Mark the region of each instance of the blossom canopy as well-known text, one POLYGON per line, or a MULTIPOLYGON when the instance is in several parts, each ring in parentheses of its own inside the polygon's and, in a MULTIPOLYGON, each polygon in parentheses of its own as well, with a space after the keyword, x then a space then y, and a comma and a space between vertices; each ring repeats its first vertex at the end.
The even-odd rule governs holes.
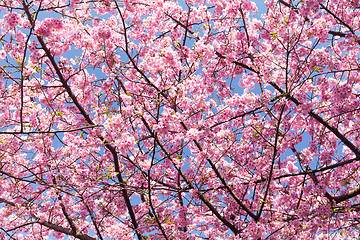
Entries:
POLYGON ((135 239, 358 239, 360 223, 360 160, 360 12, 359 0, 265 0, 266 13, 260 15, 256 4, 249 0, 65 0, 0 0, 0 239, 80 239, 84 240, 135 239))

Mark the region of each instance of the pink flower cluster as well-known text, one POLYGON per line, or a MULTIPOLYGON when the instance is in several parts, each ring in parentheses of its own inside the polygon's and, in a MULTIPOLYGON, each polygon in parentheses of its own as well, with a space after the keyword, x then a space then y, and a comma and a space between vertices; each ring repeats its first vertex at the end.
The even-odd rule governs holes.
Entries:
POLYGON ((55 18, 48 18, 44 20, 43 20, 40 25, 35 31, 35 34, 38 34, 44 37, 48 37, 52 35, 53 30, 61 30, 63 27, 63 22, 61 19, 55 18))
POLYGON ((21 20, 20 15, 16 13, 12 12, 8 13, 5 17, 5 20, 9 27, 13 28, 19 25, 21 20))
POLYGON ((110 29, 106 28, 104 28, 100 27, 98 30, 98 36, 101 38, 105 39, 109 39, 111 36, 111 34, 110 29))
POLYGON ((341 101, 349 97, 352 91, 352 90, 350 86, 346 84, 342 85, 338 85, 334 87, 333 91, 333 95, 334 101, 340 102, 341 101))
POLYGON ((35 240, 40 238, 65 239, 73 237, 84 239, 219 239, 358 239, 360 194, 360 100, 359 40, 360 28, 359 0, 266 0, 266 13, 254 20, 255 0, 186 0, 182 1, 156 0, 91 1, 73 0, 22 1, 18 0, 0 0, 0 154, 0 238, 35 240))

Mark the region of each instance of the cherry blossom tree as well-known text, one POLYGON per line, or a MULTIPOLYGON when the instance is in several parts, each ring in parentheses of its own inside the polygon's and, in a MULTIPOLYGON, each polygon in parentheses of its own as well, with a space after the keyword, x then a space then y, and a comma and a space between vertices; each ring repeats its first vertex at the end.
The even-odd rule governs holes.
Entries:
POLYGON ((265 0, 267 12, 259 17, 255 3, 247 0, 20 0, 0 0, 0 109, 0 239, 142 239, 358 239, 360 228, 360 69, 359 65, 360 27, 359 0, 265 0))

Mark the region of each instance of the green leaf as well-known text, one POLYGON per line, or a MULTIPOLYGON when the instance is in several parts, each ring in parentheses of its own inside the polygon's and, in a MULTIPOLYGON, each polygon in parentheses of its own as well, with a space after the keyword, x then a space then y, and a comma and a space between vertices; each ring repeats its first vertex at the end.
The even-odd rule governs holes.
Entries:
POLYGON ((270 33, 273 39, 273 40, 277 39, 277 32, 272 32, 270 33))
POLYGON ((58 110, 56 113, 57 116, 62 116, 64 113, 58 110))

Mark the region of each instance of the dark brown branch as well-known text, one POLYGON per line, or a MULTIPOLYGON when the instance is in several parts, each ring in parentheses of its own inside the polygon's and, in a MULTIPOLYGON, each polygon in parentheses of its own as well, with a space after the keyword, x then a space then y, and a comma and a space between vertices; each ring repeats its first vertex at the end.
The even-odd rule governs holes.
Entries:
MULTIPOLYGON (((80 230, 76 227, 75 223, 68 213, 65 206, 62 201, 62 197, 58 191, 58 200, 59 200, 62 211, 66 219, 70 226, 72 235, 77 235, 82 234, 80 230)), ((56 185, 57 185, 55 178, 54 176, 53 180, 53 184, 56 185)))
MULTIPOLYGON (((231 63, 233 63, 244 68, 249 70, 255 73, 259 74, 260 72, 249 66, 245 64, 238 61, 234 61, 231 63)), ((216 55, 221 58, 224 59, 227 57, 222 54, 218 52, 215 52, 216 55)))
MULTIPOLYGON (((126 189, 126 185, 120 173, 120 170, 118 156, 115 148, 102 136, 98 134, 98 138, 102 141, 104 145, 111 153, 113 157, 115 171, 116 175, 121 187, 122 194, 124 198, 134 229, 137 235, 138 239, 143 239, 141 235, 138 230, 138 226, 134 211, 133 211, 129 196, 126 189)), ((37 38, 40 44, 46 55, 50 61, 55 70, 55 71, 67 93, 72 100, 76 107, 77 107, 81 114, 90 125, 95 125, 90 117, 82 106, 78 101, 76 97, 73 93, 65 78, 63 76, 60 69, 50 51, 47 47, 45 43, 40 35, 37 36, 37 38)), ((27 4, 23 0, 24 10, 31 24, 34 25, 33 19, 27 4)))
MULTIPOLYGON (((216 209, 201 193, 197 192, 197 195, 200 199, 209 209, 222 223, 226 226, 237 236, 240 232, 237 228, 223 217, 216 209)), ((172 158, 153 131, 145 119, 141 116, 141 119, 145 126, 153 137, 154 139, 160 147, 161 149, 168 158, 172 161, 172 158)), ((180 174, 182 178, 183 178, 190 189, 196 189, 189 179, 183 173, 180 168, 179 168, 174 164, 173 163, 174 166, 180 174)))
MULTIPOLYGON (((210 158, 207 158, 207 160, 216 174, 219 178, 230 194, 242 208, 245 211, 257 222, 255 214, 250 211, 235 194, 227 184, 225 180, 221 175, 219 171, 217 170, 215 165, 211 160, 210 158)), ((162 91, 152 84, 145 74, 138 67, 130 55, 128 51, 128 47, 126 29, 125 22, 122 16, 122 14, 119 8, 118 7, 118 11, 122 19, 124 31, 125 43, 125 51, 133 66, 143 77, 149 84, 153 87, 166 99, 168 99, 168 97, 162 91)), ((258 73, 257 71, 248 66, 241 63, 236 62, 234 63, 242 66, 254 72, 258 73)), ((202 149, 199 143, 195 140, 194 141, 199 150, 202 151, 202 149)), ((181 124, 184 128, 186 131, 187 129, 186 125, 182 121, 181 124)), ((222 222, 223 220, 228 221, 219 215, 221 217, 219 218, 222 222)), ((146 120, 142 117, 144 124, 145 124, 146 120)), ((226 57, 224 56, 219 53, 218 54, 224 58, 226 57)), ((150 133, 150 127, 147 127, 150 133)), ((223 222, 224 224, 228 226, 228 225, 223 222)), ((163 151, 165 150, 167 149, 163 149, 163 151)), ((236 231, 238 231, 237 228, 236 231)), ((126 88, 125 91, 126 93, 126 88)))
POLYGON ((273 177, 273 170, 275 162, 277 155, 277 146, 278 140, 280 133, 280 125, 282 116, 284 111, 285 105, 283 105, 279 116, 278 121, 276 128, 276 133, 274 143, 274 148, 271 166, 267 184, 265 192, 264 197, 259 210, 256 216, 257 217, 257 221, 259 221, 261 215, 263 210, 268 193, 268 192, 270 188, 270 184, 273 177))
POLYGON ((151 185, 151 181, 149 178, 148 183, 148 191, 149 205, 153 214, 152 215, 154 216, 155 220, 157 223, 158 227, 160 230, 165 239, 167 240, 169 239, 159 219, 154 206, 153 205, 152 200, 151 185))
MULTIPOLYGON (((230 194, 233 198, 240 206, 253 220, 257 221, 259 220, 257 216, 253 213, 250 210, 250 209, 245 206, 242 202, 236 195, 232 190, 216 167, 213 161, 208 157, 206 157, 207 162, 208 162, 215 173, 222 183, 226 189, 230 194)), ((193 141, 199 150, 199 151, 203 152, 203 149, 198 141, 194 139, 193 141)), ((188 131, 188 127, 186 126, 184 122, 180 122, 183 127, 186 131, 188 131)))
MULTIPOLYGON (((277 177, 274 177, 274 179, 282 179, 282 178, 298 176, 303 175, 308 175, 314 173, 322 172, 327 170, 332 169, 349 164, 355 161, 359 161, 360 159, 358 158, 354 158, 352 159, 351 159, 344 161, 331 165, 322 168, 311 170, 310 168, 308 171, 304 171, 296 173, 290 174, 284 174, 277 177)), ((256 183, 262 182, 265 180, 259 180, 261 181, 257 181, 256 183)))
POLYGON ((144 79, 150 86, 157 90, 160 94, 166 98, 166 95, 163 90, 162 92, 156 85, 153 84, 145 74, 144 72, 139 69, 133 58, 134 57, 131 57, 129 50, 129 46, 127 34, 127 29, 125 24, 125 20, 123 17, 123 15, 116 1, 115 0, 116 7, 122 20, 122 24, 124 29, 125 50, 125 53, 129 59, 135 69, 144 79))
MULTIPOLYGON (((329 130, 334 134, 348 147, 352 150, 356 157, 355 159, 348 160, 341 163, 335 164, 331 166, 326 167, 321 171, 325 171, 327 169, 333 168, 347 164, 352 162, 356 159, 357 161, 360 157, 360 150, 347 139, 344 135, 339 132, 337 128, 334 127, 328 123, 321 117, 315 113, 311 110, 308 114, 329 130)), ((328 192, 325 192, 325 196, 331 201, 336 201, 334 202, 339 203, 349 199, 358 195, 360 195, 360 187, 350 191, 346 194, 336 197, 331 196, 328 192)), ((298 106, 302 104, 297 99, 286 92, 275 83, 270 81, 270 84, 284 96, 288 99, 295 103, 298 106)), ((315 171, 310 171, 310 167, 307 167, 307 174, 309 174, 313 180, 316 185, 318 183, 315 175, 315 171)))
POLYGON ((14 203, 10 202, 3 198, 0 198, 0 203, 5 203, 12 206, 16 206, 14 203))
MULTIPOLYGON (((167 95, 162 92, 162 91, 152 84, 143 71, 140 70, 129 53, 128 48, 127 32, 126 31, 125 21, 120 10, 118 6, 117 7, 118 11, 122 20, 124 30, 125 46, 125 52, 132 63, 133 66, 138 73, 153 87, 166 99, 168 99, 167 95)), ((251 212, 242 202, 235 194, 232 190, 228 185, 225 180, 217 169, 215 165, 209 157, 207 160, 216 174, 230 194, 247 214, 257 222, 257 218, 254 213, 251 212)), ((239 229, 238 231, 235 227, 235 230, 233 225, 229 223, 225 223, 226 219, 221 216, 214 213, 220 220, 232 230, 238 233, 239 229)), ((240 62, 234 61, 233 63, 243 67, 256 73, 260 73, 252 68, 240 62)), ((148 128, 149 132, 152 132, 150 126, 148 126, 146 121, 142 116, 141 118, 145 126, 148 128)), ((194 140, 195 144, 201 152, 202 148, 198 142, 194 140)), ((187 128, 183 121, 181 124, 186 131, 187 128)), ((215 53, 222 58, 227 58, 219 53, 215 53)), ((186 29, 187 27, 183 24, 178 24, 186 29)), ((167 149, 163 148, 164 154, 167 149)), ((160 142, 158 142, 159 146, 162 146, 160 142)), ((170 16, 174 21, 177 21, 170 16)), ((152 133, 153 137, 155 138, 154 134, 152 133)))
POLYGON ((61 201, 62 201, 61 196, 59 196, 60 204, 62 211, 64 215, 70 226, 72 235, 77 235, 82 234, 78 229, 75 224, 73 220, 67 212, 65 206, 61 201))
POLYGON ((245 15, 242 9, 242 7, 240 4, 239 10, 241 14, 243 23, 244 24, 244 28, 247 40, 247 44, 249 48, 250 46, 250 38, 248 32, 246 23, 245 19, 245 15))
POLYGON ((24 82, 25 78, 23 74, 25 62, 28 45, 30 38, 34 29, 34 25, 32 23, 29 34, 24 45, 24 50, 23 57, 20 68, 21 69, 21 73, 20 90, 21 97, 20 102, 20 131, 23 132, 23 119, 24 101, 24 82))
POLYGON ((289 3, 286 3, 286 2, 282 0, 279 0, 277 1, 288 7, 293 9, 293 5, 292 7, 289 3))
POLYGON ((347 24, 336 15, 332 12, 326 7, 321 3, 320 4, 321 8, 325 10, 327 12, 337 20, 341 23, 340 24, 344 26, 349 29, 350 32, 356 36, 356 35, 353 29, 347 24))
POLYGON ((88 205, 85 201, 86 200, 82 199, 83 200, 83 204, 84 204, 86 208, 89 213, 91 219, 95 228, 97 234, 100 239, 101 240, 103 240, 103 238, 100 231, 98 224, 96 223, 96 219, 94 218, 93 213, 88 205))
POLYGON ((60 133, 71 132, 78 131, 82 130, 87 129, 98 127, 100 127, 100 125, 95 125, 91 126, 86 126, 72 129, 56 130, 38 131, 25 131, 21 132, 15 131, 0 131, 0 135, 3 134, 12 134, 10 135, 19 134, 39 134, 56 133, 60 133))
MULTIPOLYGON (((206 157, 207 162, 208 162, 215 173, 220 180, 223 185, 228 192, 229 192, 232 197, 240 206, 253 220, 258 221, 259 221, 259 218, 253 213, 252 213, 250 209, 244 205, 244 204, 236 195, 232 190, 216 167, 216 166, 212 160, 208 157, 206 157)), ((194 140, 194 142, 197 147, 200 151, 204 151, 203 150, 201 146, 198 141, 194 140)))
MULTIPOLYGON (((81 240, 96 240, 96 238, 91 237, 85 234, 75 233, 72 232, 72 230, 65 228, 47 221, 42 221, 37 218, 38 220, 34 223, 37 223, 41 225, 56 231, 59 232, 72 236, 81 240)), ((37 217, 33 216, 34 217, 36 218, 37 217)))
MULTIPOLYGON (((245 64, 238 61, 233 61, 233 63, 244 68, 249 70, 255 73, 259 74, 259 71, 258 71, 251 67, 245 64)), ((188 27, 184 25, 184 24, 177 20, 172 17, 171 15, 167 14, 165 14, 182 27, 187 31, 193 35, 194 35, 194 32, 189 29, 188 28, 188 27)), ((221 58, 224 59, 227 57, 218 52, 215 52, 216 55, 221 58)), ((245 28, 246 30, 246 25, 245 28)), ((245 25, 245 22, 244 23, 245 25)))
MULTIPOLYGON (((316 186, 317 184, 318 186, 319 182, 314 172, 310 173, 309 175, 313 181, 316 186)), ((331 202, 335 201, 334 200, 333 196, 331 196, 325 189, 325 197, 331 202)), ((310 169, 307 165, 306 169, 310 169)))
MULTIPOLYGON (((321 117, 317 114, 315 113, 311 110, 308 114, 322 125, 325 127, 338 137, 346 146, 350 148, 357 158, 360 158, 360 150, 352 143, 341 133, 340 133, 338 129, 328 123, 321 117)), ((302 104, 301 102, 294 97, 290 95, 290 94, 286 92, 275 83, 274 82, 270 82, 271 87, 272 86, 284 96, 288 99, 295 103, 298 106, 302 104)))
POLYGON ((344 33, 330 30, 329 33, 330 34, 334 36, 337 36, 344 37, 347 35, 344 33))
POLYGON ((169 17, 175 22, 183 28, 188 32, 192 34, 193 36, 194 34, 194 32, 192 30, 188 29, 188 27, 178 20, 174 18, 170 15, 167 13, 164 14, 167 15, 169 17))
POLYGON ((133 226, 139 240, 143 239, 142 235, 139 233, 138 226, 134 211, 133 210, 132 205, 130 201, 130 198, 126 189, 126 185, 124 181, 120 172, 120 166, 117 153, 115 147, 112 146, 106 139, 101 136, 98 137, 102 140, 104 144, 109 150, 113 156, 114 162, 115 173, 120 185, 122 194, 124 198, 130 217, 132 221, 133 226))
MULTIPOLYGON (((73 93, 65 78, 63 76, 60 69, 57 64, 53 56, 40 35, 36 35, 37 39, 40 44, 42 49, 44 50, 47 57, 50 61, 52 66, 54 67, 56 74, 59 78, 59 79, 67 93, 73 102, 74 104, 79 110, 81 114, 90 125, 95 125, 90 117, 82 106, 79 102, 76 97, 73 93)), ((27 14, 29 20, 33 25, 33 20, 30 12, 26 4, 24 2, 24 9, 26 14, 27 14)))
MULTIPOLYGON (((96 239, 85 234, 73 232, 72 230, 65 228, 47 221, 41 221, 39 218, 32 214, 31 217, 35 219, 37 221, 28 224, 35 224, 37 223, 41 225, 51 229, 55 231, 59 232, 72 236, 81 240, 96 240, 96 239)), ((12 206, 16 206, 17 205, 13 203, 6 200, 7 199, 0 198, 0 203, 4 203, 8 204, 12 206)))
POLYGON ((358 187, 355 189, 350 191, 346 194, 334 197, 333 196, 333 200, 337 203, 339 203, 345 201, 354 197, 360 195, 360 187, 358 187))
POLYGON ((219 122, 211 126, 210 129, 211 129, 224 123, 230 122, 231 121, 237 118, 243 117, 250 114, 254 113, 258 110, 262 108, 264 106, 259 106, 261 107, 258 107, 250 111, 237 115, 228 119, 224 121, 219 122))
MULTIPOLYGON (((322 4, 320 4, 321 8, 323 9, 331 15, 337 20, 339 21, 341 25, 342 25, 349 29, 350 32, 356 36, 355 31, 347 24, 343 21, 337 16, 322 4)), ((347 34, 340 32, 330 30, 328 33, 335 36, 346 37, 347 34)), ((298 12, 298 9, 295 8, 291 5, 282 0, 278 0, 278 2, 292 9, 296 12, 298 12)), ((360 44, 360 40, 355 41, 359 44, 360 44)), ((308 17, 306 17, 305 20, 308 21, 309 21, 308 17)))
MULTIPOLYGON (((359 187, 355 189, 350 191, 346 194, 345 194, 338 196, 335 197, 330 195, 326 190, 325 194, 325 198, 326 196, 330 201, 334 201, 337 203, 339 203, 347 200, 358 195, 360 195, 360 185, 359 187)), ((311 170, 313 171, 308 171, 306 172, 312 179, 317 186, 318 182, 318 181, 315 174, 316 172, 316 170, 311 170)), ((295 148, 296 147, 291 147, 292 150, 298 158, 300 162, 303 162, 303 158, 295 148)), ((342 162, 338 164, 333 164, 339 166, 341 163, 341 166, 346 164, 344 162, 350 163, 359 159, 350 159, 350 160, 342 162)), ((332 166, 327 166, 329 167, 325 167, 322 169, 330 169, 328 168, 332 166)), ((310 169, 307 165, 306 169, 308 170, 310 169)))
MULTIPOLYGON (((348 35, 342 32, 334 31, 330 30, 329 33, 330 34, 334 36, 344 37, 348 37, 346 36, 348 35)), ((360 44, 360 40, 356 40, 357 43, 360 44)), ((341 70, 344 71, 352 71, 350 70, 341 70)))

